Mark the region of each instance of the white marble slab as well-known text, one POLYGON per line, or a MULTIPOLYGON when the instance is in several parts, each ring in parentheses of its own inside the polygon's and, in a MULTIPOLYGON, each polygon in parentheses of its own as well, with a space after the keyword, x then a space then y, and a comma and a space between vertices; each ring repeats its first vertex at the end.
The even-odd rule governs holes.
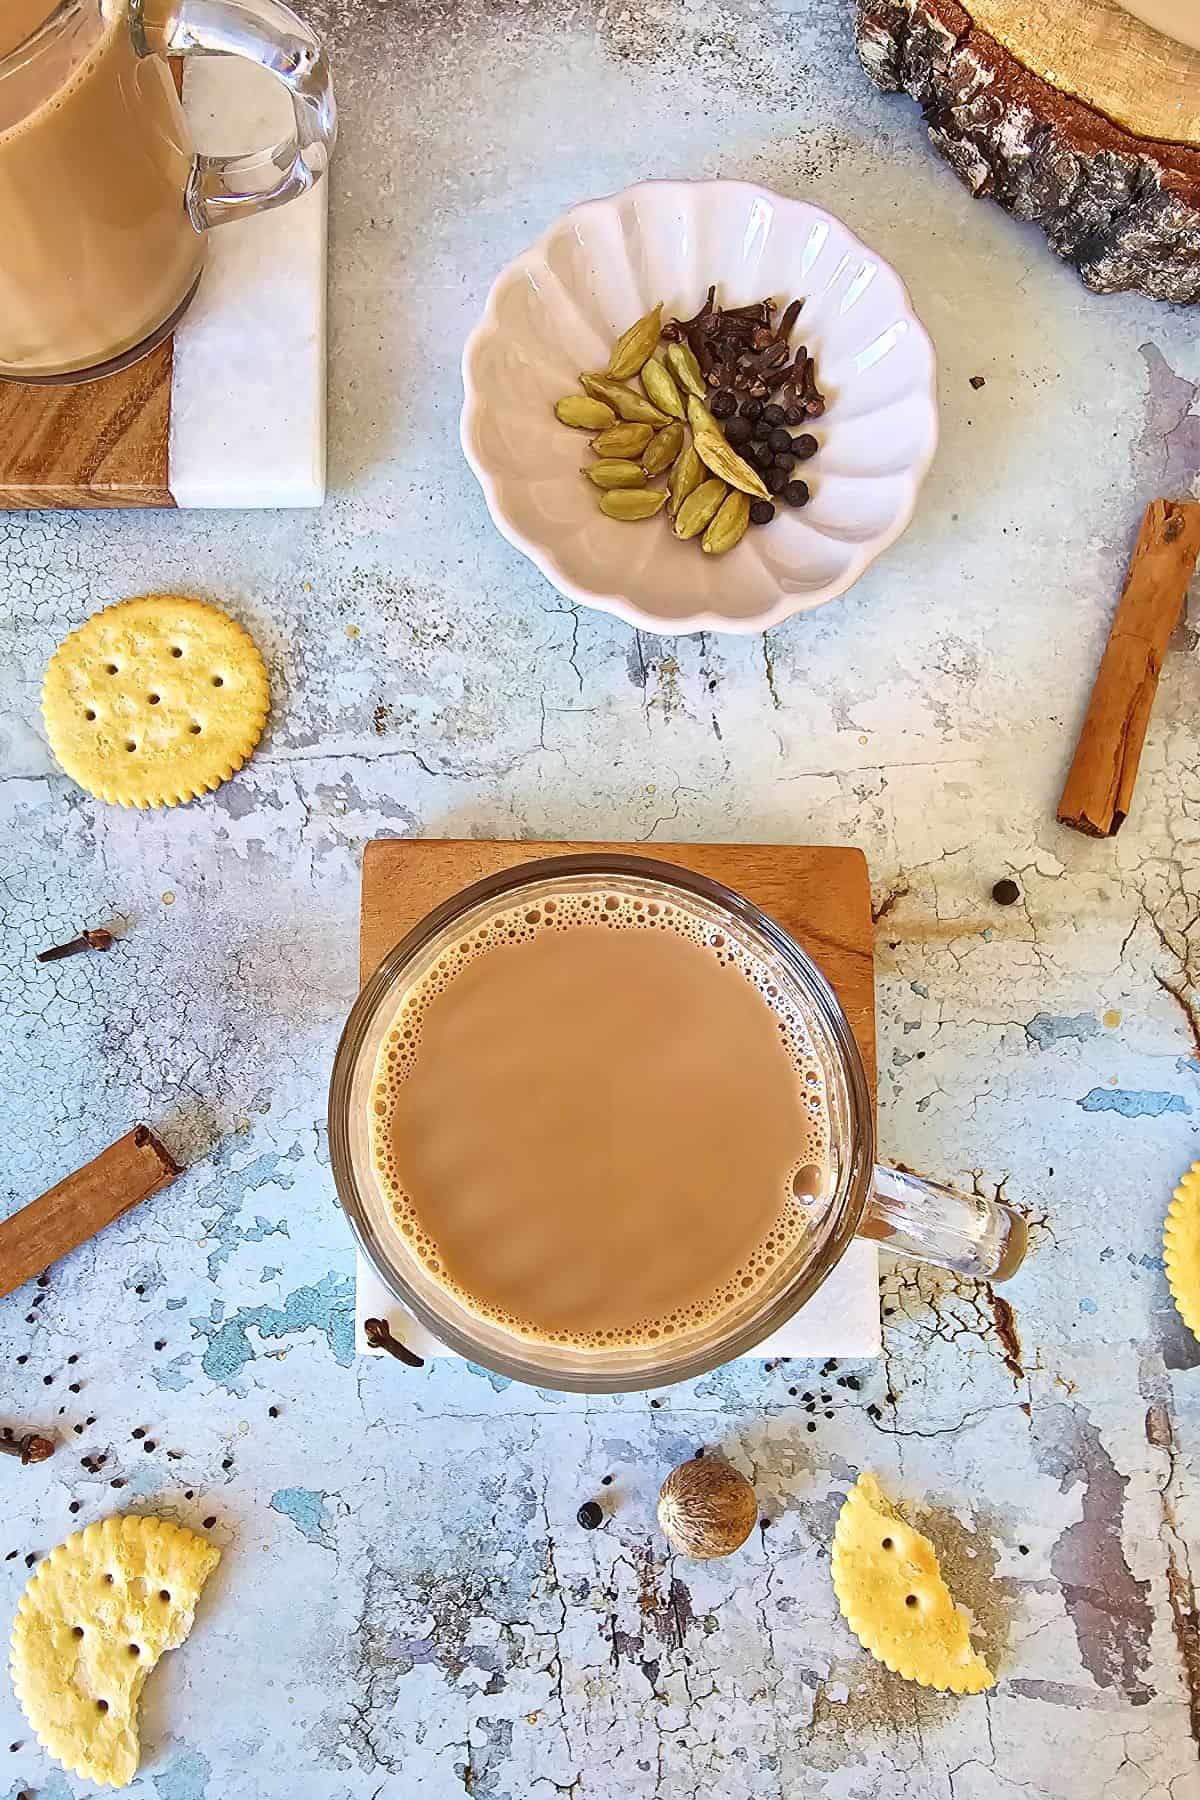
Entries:
MULTIPOLYGON (((857 1239, 813 1299, 774 1334, 754 1349, 754 1358, 787 1357, 801 1359, 833 1357, 862 1359, 878 1356, 881 1345, 877 1251, 873 1243, 857 1239)), ((355 1337, 357 1352, 366 1355, 387 1355, 368 1346, 363 1329, 365 1318, 389 1317, 394 1334, 417 1354, 427 1358, 454 1355, 412 1318, 390 1293, 361 1253, 357 1259, 355 1337)))
MULTIPOLYGON (((326 431, 326 274, 328 181, 322 180, 307 194, 279 209, 215 229, 210 235, 209 262, 198 294, 175 334, 168 481, 179 508, 312 507, 325 497, 326 431)), ((199 150, 212 154, 264 147, 290 134, 291 107, 284 89, 265 72, 229 57, 194 57, 185 64, 184 104, 199 150)))

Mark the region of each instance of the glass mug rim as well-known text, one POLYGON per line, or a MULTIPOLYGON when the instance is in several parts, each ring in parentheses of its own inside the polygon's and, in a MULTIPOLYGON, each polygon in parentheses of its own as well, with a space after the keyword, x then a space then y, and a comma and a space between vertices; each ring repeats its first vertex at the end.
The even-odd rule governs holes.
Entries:
POLYGON ((56 4, 50 4, 46 16, 19 41, 0 57, 0 78, 9 72, 19 59, 25 60, 40 48, 42 38, 46 39, 64 23, 72 13, 79 12, 87 3, 101 7, 104 0, 56 0, 56 4))
POLYGON ((501 1376, 538 1387, 580 1392, 640 1391, 698 1377, 746 1353, 778 1329, 816 1293, 855 1236, 870 1194, 875 1152, 874 1108, 860 1051, 846 1015, 828 980, 791 934, 745 896, 684 866, 630 854, 588 852, 539 858, 493 873, 453 894, 419 920, 389 952, 359 992, 342 1033, 334 1059, 327 1114, 331 1166, 338 1199, 360 1249, 386 1289, 447 1348, 501 1376), (535 883, 580 876, 627 877, 701 900, 759 938, 782 963, 817 1020, 825 1064, 831 1064, 843 1091, 829 1103, 831 1137, 841 1110, 846 1126, 836 1144, 836 1186, 826 1208, 822 1241, 765 1305, 734 1330, 720 1330, 704 1345, 673 1357, 665 1347, 646 1350, 642 1366, 604 1367, 601 1352, 578 1352, 579 1367, 554 1367, 538 1359, 542 1348, 511 1333, 502 1350, 478 1341, 430 1306, 385 1248, 365 1201, 350 1139, 355 1122, 352 1090, 367 1039, 385 1011, 391 1018, 406 975, 441 932, 482 905, 499 901, 535 883))

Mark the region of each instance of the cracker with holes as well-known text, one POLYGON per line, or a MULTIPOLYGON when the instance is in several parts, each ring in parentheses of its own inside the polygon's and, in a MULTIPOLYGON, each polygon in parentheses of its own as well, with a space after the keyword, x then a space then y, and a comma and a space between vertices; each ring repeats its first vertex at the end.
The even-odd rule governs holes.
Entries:
POLYGON ((971 1648, 968 1620, 953 1600, 941 1576, 935 1551, 930 1541, 912 1527, 885 1498, 874 1475, 864 1472, 842 1506, 835 1533, 830 1569, 841 1613, 865 1649, 896 1673, 923 1686, 958 1693, 975 1693, 993 1685, 994 1678, 983 1659, 971 1648))
POLYGON ((11 1673, 17 1697, 39 1742, 65 1769, 100 1785, 125 1786, 136 1773, 139 1757, 137 1706, 143 1684, 164 1651, 182 1644, 191 1629, 196 1602, 221 1552, 191 1531, 154 1518, 119 1515, 93 1523, 58 1546, 38 1566, 19 1603, 11 1639, 11 1673))
POLYGON ((162 594, 122 601, 93 616, 67 638, 51 658, 43 683, 42 712, 51 750, 65 771, 90 793, 110 803, 141 808, 175 805, 213 790, 240 769, 261 739, 270 706, 268 676, 260 653, 248 634, 215 606, 193 599, 162 594))
POLYGON ((1195 1336, 1200 1337, 1200 1161, 1190 1167, 1176 1188, 1164 1225, 1164 1261, 1170 1290, 1182 1319, 1195 1336))

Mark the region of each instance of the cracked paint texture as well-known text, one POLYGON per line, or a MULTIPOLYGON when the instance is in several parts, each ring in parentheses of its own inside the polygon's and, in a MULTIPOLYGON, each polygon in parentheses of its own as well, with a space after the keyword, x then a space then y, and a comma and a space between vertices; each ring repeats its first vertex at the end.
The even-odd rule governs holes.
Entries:
MULTIPOLYGON (((1089 296, 1023 227, 972 200, 928 150, 920 120, 864 81, 840 2, 501 0, 490 6, 315 0, 306 9, 332 41, 344 130, 331 189, 330 501, 318 515, 0 515, 0 1209, 17 1207, 142 1118, 190 1165, 186 1176, 0 1307, 1 1418, 61 1434, 54 1459, 0 1480, 0 1630, 36 1556, 89 1520, 128 1506, 206 1529, 225 1552, 189 1641, 148 1684, 137 1800, 693 1800, 1005 1800, 1183 1800, 1200 1792, 1200 1665, 1194 1561, 1200 1536, 1200 1349, 1173 1311, 1161 1267, 1160 1224, 1173 1185, 1200 1150, 1200 664, 1167 658, 1132 813, 1118 840, 1093 843, 1057 828, 1053 811, 1144 500, 1196 490, 1200 349, 1190 317, 1134 297, 1089 296), (358 863, 370 836, 404 834, 849 841, 867 852, 876 889, 881 1145, 895 1160, 1006 1193, 1031 1215, 1032 1257, 1005 1291, 884 1259, 884 1356, 859 1368, 748 1360, 656 1396, 564 1397, 439 1360, 418 1371, 352 1357, 352 1246, 331 1192, 324 1120, 326 1074, 355 987, 358 863), (843 600, 759 638, 656 637, 566 604, 491 528, 456 443, 459 350, 495 272, 570 202, 644 176, 721 172, 816 197, 897 265, 938 347, 943 443, 910 532, 843 600), (209 594, 249 626, 269 659, 275 706, 267 742, 236 780, 192 807, 141 815, 98 806, 54 769, 39 731, 38 685, 52 647, 97 606, 151 588, 209 594), (910 1687, 865 1657, 838 1618, 827 1570, 840 1498, 864 1466, 914 1508, 1000 1677, 992 1694, 962 1701, 910 1687), (723 1450, 755 1481, 763 1524, 736 1558, 702 1566, 669 1555, 653 1524, 664 1474, 700 1445, 723 1450), (35 950, 112 919, 124 934, 112 953, 37 967, 35 950), (574 1513, 595 1496, 606 1521, 585 1534, 574 1513), (1019 905, 990 902, 1000 876, 1018 881, 1019 905)), ((0 1796, 82 1800, 83 1785, 49 1766, 0 1683, 0 1796)))

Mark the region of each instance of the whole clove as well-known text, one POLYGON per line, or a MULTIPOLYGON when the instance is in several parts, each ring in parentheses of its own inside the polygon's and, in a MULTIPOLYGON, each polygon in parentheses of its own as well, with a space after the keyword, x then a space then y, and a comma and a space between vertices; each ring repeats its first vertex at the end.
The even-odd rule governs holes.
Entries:
POLYGON ((18 1458, 23 1465, 43 1462, 53 1455, 55 1447, 53 1441, 39 1434, 31 1432, 18 1439, 7 1426, 0 1435, 0 1453, 18 1458))
POLYGON ((36 960, 40 963, 48 963, 90 951, 106 951, 112 948, 116 940, 112 932, 104 927, 85 931, 79 936, 65 943, 37 954, 36 960))
POLYGON ((409 1367, 420 1368, 424 1366, 424 1359, 418 1356, 396 1339, 391 1332, 388 1321, 380 1318, 369 1318, 364 1321, 364 1332, 368 1345, 373 1349, 380 1349, 395 1357, 409 1367))

